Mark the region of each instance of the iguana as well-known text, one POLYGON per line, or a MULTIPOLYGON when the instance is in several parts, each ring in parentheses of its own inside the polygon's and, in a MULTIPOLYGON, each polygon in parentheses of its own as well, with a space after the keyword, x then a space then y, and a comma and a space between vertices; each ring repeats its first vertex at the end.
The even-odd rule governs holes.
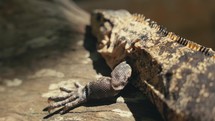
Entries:
POLYGON ((131 14, 125 10, 96 10, 92 13, 91 20, 92 34, 97 37, 97 50, 104 58, 109 66, 113 70, 110 77, 103 77, 84 86, 77 83, 74 85, 78 88, 72 91, 63 87, 59 89, 66 92, 69 94, 63 96, 51 97, 47 100, 55 101, 43 110, 49 111, 58 107, 63 106, 63 113, 73 107, 94 99, 100 99, 115 96, 123 89, 128 82, 130 82, 148 96, 152 103, 156 105, 164 120, 171 121, 215 121, 215 52, 211 49, 198 44, 187 39, 181 37, 172 32, 168 32, 165 28, 139 14, 131 14))

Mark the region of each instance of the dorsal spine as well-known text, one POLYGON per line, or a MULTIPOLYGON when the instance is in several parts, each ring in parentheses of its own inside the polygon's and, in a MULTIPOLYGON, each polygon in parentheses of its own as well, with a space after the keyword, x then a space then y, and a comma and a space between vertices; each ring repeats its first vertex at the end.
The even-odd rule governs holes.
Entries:
POLYGON ((205 47, 189 40, 179 36, 172 32, 168 32, 166 28, 157 24, 155 21, 151 21, 150 19, 146 19, 144 15, 138 14, 133 14, 133 20, 137 21, 138 22, 145 23, 143 22, 148 22, 149 26, 152 28, 156 29, 158 33, 160 33, 162 36, 167 37, 176 42, 184 46, 186 46, 192 50, 196 51, 200 51, 201 52, 207 56, 209 56, 215 59, 215 52, 210 48, 205 47))

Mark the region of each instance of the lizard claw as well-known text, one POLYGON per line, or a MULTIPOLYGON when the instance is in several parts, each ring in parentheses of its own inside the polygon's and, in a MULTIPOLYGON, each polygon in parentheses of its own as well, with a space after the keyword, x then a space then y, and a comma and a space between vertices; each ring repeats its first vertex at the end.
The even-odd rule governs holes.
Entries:
POLYGON ((83 87, 79 82, 75 82, 74 84, 76 88, 83 88, 83 87))
POLYGON ((111 77, 103 77, 95 81, 89 83, 85 86, 82 86, 82 85, 78 83, 74 83, 74 86, 77 88, 74 90, 70 90, 63 87, 60 88, 60 90, 66 92, 66 94, 58 96, 49 97, 48 100, 48 102, 55 101, 44 109, 44 111, 48 111, 49 112, 54 109, 59 107, 63 107, 63 111, 62 109, 61 113, 62 114, 66 113, 70 109, 76 107, 81 104, 85 103, 87 100, 91 100, 102 99, 112 97, 117 95, 125 86, 128 82, 128 78, 130 78, 131 74, 131 67, 125 62, 121 62, 120 64, 115 67, 111 74, 111 77))
POLYGON ((43 109, 43 111, 47 111, 49 112, 54 109, 59 107, 63 106, 63 109, 61 113, 64 113, 69 110, 69 109, 81 104, 85 102, 86 102, 86 94, 85 87, 78 83, 75 83, 76 90, 70 90, 63 87, 60 87, 60 90, 68 93, 66 94, 57 96, 49 97, 48 100, 49 103, 53 101, 55 102, 51 104, 50 105, 43 109))
POLYGON ((51 112, 52 108, 49 106, 47 106, 47 107, 43 109, 43 111, 47 111, 49 114, 51 112))
POLYGON ((61 87, 59 88, 61 92, 62 91, 68 93, 72 92, 73 90, 68 89, 64 87, 61 87))
POLYGON ((84 102, 84 100, 79 98, 80 99, 77 99, 73 101, 66 104, 65 105, 63 109, 60 113, 63 114, 67 112, 68 110, 69 112, 69 109, 73 108, 84 102))

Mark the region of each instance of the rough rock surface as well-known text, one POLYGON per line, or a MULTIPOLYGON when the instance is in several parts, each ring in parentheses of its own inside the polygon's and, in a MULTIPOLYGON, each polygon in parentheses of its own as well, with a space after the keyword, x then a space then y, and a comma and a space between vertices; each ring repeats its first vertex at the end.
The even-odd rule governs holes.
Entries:
MULTIPOLYGON (((65 35, 71 34, 65 37, 67 41, 60 41, 62 44, 54 44, 51 46, 40 47, 32 50, 27 50, 27 52, 21 55, 14 57, 3 59, 0 60, 0 106, 1 111, 0 116, 0 121, 38 121, 42 120, 47 121, 67 121, 69 120, 82 121, 86 120, 91 121, 101 121, 106 120, 117 121, 152 120, 154 121, 162 119, 153 105, 142 95, 137 91, 130 91, 132 90, 136 90, 129 86, 126 90, 119 95, 126 98, 125 102, 119 97, 116 104, 113 100, 88 104, 77 108, 64 115, 54 114, 49 116, 47 112, 42 112, 42 110, 47 104, 47 97, 61 93, 58 90, 59 86, 64 85, 69 87, 73 87, 73 82, 78 81, 82 84, 85 84, 94 79, 98 78, 101 74, 108 75, 110 70, 100 56, 96 52, 93 40, 95 40, 90 35, 89 29, 87 29, 87 35, 80 32, 69 33, 62 28, 62 34, 65 35)), ((70 29, 73 30, 79 25, 76 21, 70 29)), ((67 9, 72 13, 69 15, 78 15, 71 12, 75 9, 67 9)), ((60 40, 66 36, 56 35, 60 40)), ((81 30, 85 30, 85 26, 79 26, 81 30)), ((81 25, 86 25, 87 22, 82 22, 81 25)), ((30 0, 26 0, 26 2, 31 3, 30 0)), ((89 18, 85 18, 86 21, 89 21, 89 18)), ((43 0, 38 2, 42 4, 43 0)), ((57 27, 58 24, 53 27, 57 27)))

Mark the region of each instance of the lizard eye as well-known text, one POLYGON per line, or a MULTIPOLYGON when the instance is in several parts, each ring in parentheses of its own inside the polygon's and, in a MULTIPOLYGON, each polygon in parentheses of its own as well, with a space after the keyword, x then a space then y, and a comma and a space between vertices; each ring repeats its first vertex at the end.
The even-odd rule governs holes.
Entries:
POLYGON ((97 22, 98 21, 101 21, 102 19, 102 15, 98 13, 96 17, 97 22))

